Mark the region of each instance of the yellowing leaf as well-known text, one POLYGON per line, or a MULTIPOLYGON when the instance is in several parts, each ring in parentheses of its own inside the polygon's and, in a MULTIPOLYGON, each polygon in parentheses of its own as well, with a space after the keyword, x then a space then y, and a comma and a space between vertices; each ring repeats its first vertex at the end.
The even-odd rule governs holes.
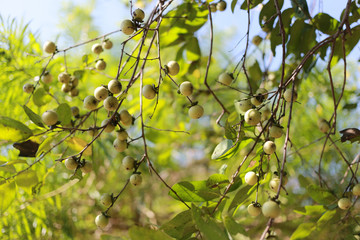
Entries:
MULTIPOLYGON (((75 151, 79 152, 83 150, 87 144, 87 142, 82 139, 77 137, 74 137, 68 140, 67 139, 68 146, 75 151)), ((86 149, 83 154, 84 156, 88 156, 92 155, 92 150, 90 147, 86 149)))

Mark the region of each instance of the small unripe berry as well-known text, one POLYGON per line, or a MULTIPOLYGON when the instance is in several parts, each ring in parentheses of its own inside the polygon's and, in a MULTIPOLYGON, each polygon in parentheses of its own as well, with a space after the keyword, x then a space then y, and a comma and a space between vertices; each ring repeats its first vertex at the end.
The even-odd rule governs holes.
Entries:
POLYGON ((46 42, 45 42, 43 46, 43 50, 47 53, 51 54, 55 52, 56 50, 56 46, 54 42, 48 41, 46 42))
POLYGON ((262 207, 262 212, 265 217, 275 218, 279 216, 281 211, 279 205, 275 202, 271 200, 270 200, 266 202, 265 202, 262 207))
POLYGON ((261 212, 261 207, 258 206, 253 204, 254 203, 252 203, 248 205, 247 210, 250 215, 256 217, 254 216, 258 216, 261 212))
POLYGON ((99 54, 103 52, 103 48, 101 44, 99 43, 94 44, 92 45, 92 49, 91 49, 93 53, 98 55, 99 54))
POLYGON ((139 22, 143 22, 141 21, 145 18, 145 14, 144 11, 140 9, 136 9, 133 13, 133 16, 134 20, 138 21, 139 22))
POLYGON ((78 164, 78 163, 74 158, 70 157, 71 158, 67 158, 64 162, 65 166, 68 170, 75 170, 77 168, 78 164))
POLYGON ((330 128, 330 124, 324 119, 320 118, 322 119, 319 119, 318 124, 319 130, 324 133, 327 133, 328 132, 330 128))
POLYGON ((42 77, 42 79, 43 83, 48 84, 52 82, 53 81, 53 77, 47 70, 42 77))
POLYGON ((267 107, 264 107, 260 110, 261 114, 261 121, 265 121, 265 120, 269 119, 269 118, 271 115, 271 109, 270 111, 269 107, 265 106, 267 107))
POLYGON ((103 86, 99 86, 101 87, 97 87, 94 91, 94 97, 99 101, 105 100, 108 96, 108 89, 107 89, 103 86))
POLYGON ((106 124, 106 127, 104 128, 104 132, 110 133, 111 132, 115 129, 115 126, 112 124, 111 119, 106 119, 102 121, 101 126, 102 127, 104 127, 106 124))
POLYGON ((120 82, 117 80, 111 80, 108 84, 108 89, 111 93, 116 94, 120 93, 122 89, 122 85, 121 82, 120 82))
POLYGON ((293 92, 292 89, 287 89, 284 93, 284 98, 286 102, 291 102, 291 101, 295 102, 297 99, 298 95, 296 91, 294 90, 293 92), (293 98, 292 100, 292 96, 293 94, 293 98))
POLYGON ((193 92, 193 86, 191 82, 187 81, 186 81, 182 83, 181 84, 179 88, 181 94, 185 96, 190 96, 193 92))
POLYGON ((95 68, 100 71, 105 70, 106 66, 106 62, 103 60, 98 60, 95 65, 95 68))
POLYGON ((243 114, 247 111, 252 108, 253 105, 252 104, 250 99, 241 99, 243 100, 235 101, 234 103, 235 107, 238 112, 243 114))
POLYGON ((263 149, 265 153, 270 155, 273 154, 276 150, 276 146, 274 142, 272 141, 266 141, 263 146, 263 149))
POLYGON ((225 73, 221 73, 218 78, 218 81, 223 84, 227 86, 229 86, 232 82, 234 78, 233 77, 233 76, 228 73, 224 72, 225 73))
POLYGON ((97 227, 101 228, 105 228, 107 226, 109 222, 109 218, 103 215, 104 214, 99 214, 95 219, 95 223, 97 226, 97 227))
POLYGON ((137 186, 141 184, 142 182, 142 178, 140 174, 135 174, 137 173, 133 174, 130 176, 130 183, 134 185, 135 186, 137 186))
POLYGON ((258 177, 255 172, 251 171, 250 171, 245 174, 245 178, 244 179, 247 184, 251 185, 255 185, 257 183, 258 179, 258 177))
POLYGON ((263 88, 259 88, 256 92, 256 94, 251 99, 251 103, 255 105, 256 106, 258 106, 266 100, 268 96, 267 90, 263 88))
POLYGON ((180 68, 179 64, 175 61, 170 61, 166 66, 169 76, 170 75, 174 76, 178 74, 180 69, 180 68))
POLYGON ((104 49, 108 49, 107 50, 112 48, 113 46, 113 44, 111 40, 107 39, 106 40, 102 42, 102 46, 104 49))
POLYGON ((269 185, 270 189, 275 192, 277 192, 278 189, 280 184, 280 179, 277 177, 273 178, 271 181, 270 179, 269 185))
POLYGON ((27 83, 23 85, 23 91, 26 93, 32 93, 34 89, 34 85, 29 83, 27 83))
POLYGON ((102 195, 100 199, 100 201, 105 207, 109 207, 112 203, 112 198, 110 194, 106 193, 102 195))
POLYGON ((122 163, 122 164, 125 169, 130 171, 131 170, 135 167, 135 159, 129 156, 127 156, 123 158, 122 163))
POLYGON ((252 126, 253 126, 257 125, 260 121, 261 119, 261 115, 259 111, 255 109, 251 109, 249 110, 245 113, 244 118, 245 122, 252 126))
POLYGON ((198 119, 202 117, 204 113, 204 110, 202 106, 198 105, 193 105, 195 106, 190 107, 188 111, 188 116, 189 114, 190 118, 194 119, 198 119))
POLYGON ((272 125, 269 129, 269 133, 270 137, 276 138, 280 138, 281 137, 283 133, 282 132, 282 128, 279 127, 275 125, 272 125))
POLYGON ((56 112, 52 110, 49 110, 45 112, 42 115, 42 120, 46 125, 51 126, 55 125, 58 121, 58 116, 56 112))
POLYGON ((79 115, 80 111, 78 107, 76 106, 72 107, 71 108, 72 116, 76 117, 77 116, 79 115))
POLYGON ((66 83, 65 84, 69 83, 70 79, 70 75, 66 72, 63 72, 59 74, 58 77, 58 81, 62 83, 66 83))
POLYGON ((91 96, 87 96, 84 100, 83 104, 85 108, 89 110, 93 110, 97 108, 98 101, 97 100, 95 97, 90 95, 91 96))
POLYGON ((121 141, 117 139, 115 139, 113 143, 113 145, 116 151, 119 152, 124 152, 127 148, 128 145, 126 141, 121 141))
POLYGON ((352 190, 353 195, 358 196, 360 196, 360 184, 359 183, 355 185, 352 190))
POLYGON ((121 110, 119 114, 120 116, 120 120, 123 125, 128 126, 132 124, 133 119, 129 112, 126 110, 121 110))
POLYGON ((117 132, 117 139, 119 139, 121 141, 127 140, 128 136, 128 134, 126 130, 122 129, 118 131, 117 132))
POLYGON ((80 168, 82 172, 86 174, 91 172, 92 171, 92 167, 93 167, 92 163, 88 161, 85 161, 84 165, 80 168))
POLYGON ((72 87, 77 87, 78 86, 79 80, 76 76, 71 76, 70 79, 70 83, 72 87))
POLYGON ((338 205, 340 209, 345 210, 346 210, 350 208, 352 204, 351 200, 350 200, 347 198, 342 198, 338 201, 338 205))
POLYGON ((115 111, 117 109, 118 105, 118 101, 116 97, 112 96, 108 96, 104 101, 104 108, 109 111, 115 111))
POLYGON ((217 10, 217 5, 215 3, 211 3, 213 4, 210 4, 210 11, 212 12, 216 12, 217 10))
POLYGON ((219 1, 216 5, 217 10, 222 11, 224 11, 225 10, 227 5, 225 1, 219 1))
POLYGON ((135 30, 135 26, 133 22, 131 20, 127 19, 125 20, 123 20, 121 24, 120 28, 123 33, 127 35, 131 35, 135 30))
POLYGON ((71 91, 69 93, 69 94, 71 97, 75 97, 79 95, 79 89, 75 88, 71 89, 71 91))
POLYGON ((144 85, 142 89, 142 93, 144 97, 148 99, 152 99, 155 98, 156 94, 156 92, 153 86, 153 85, 146 84, 148 85, 144 85))
POLYGON ((71 88, 71 86, 67 83, 63 83, 61 89, 61 91, 66 93, 70 92, 71 88))

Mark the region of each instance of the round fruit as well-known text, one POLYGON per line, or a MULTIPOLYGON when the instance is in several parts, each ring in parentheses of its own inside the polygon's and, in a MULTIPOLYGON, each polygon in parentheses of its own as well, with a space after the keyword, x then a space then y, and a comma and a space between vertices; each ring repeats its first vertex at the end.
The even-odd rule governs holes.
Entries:
POLYGON ((258 35, 257 35, 253 37, 252 42, 254 45, 259 46, 263 39, 258 35))
POLYGON ((358 196, 360 195, 360 184, 356 184, 353 188, 352 191, 353 195, 358 196))
POLYGON ((53 81, 53 77, 47 70, 42 77, 42 81, 46 84, 48 84, 52 82, 53 81))
POLYGON ((279 205, 275 202, 271 200, 265 202, 262 207, 262 212, 265 217, 275 218, 279 216, 280 214, 280 209, 279 205))
POLYGON ((329 131, 330 127, 329 123, 324 119, 320 118, 322 119, 319 119, 318 124, 319 130, 324 133, 327 133, 329 131))
POLYGON ((46 42, 45 42, 43 46, 43 50, 47 53, 51 54, 55 52, 56 50, 56 46, 54 42, 48 41, 46 42))
POLYGON ((109 207, 112 203, 112 196, 110 194, 106 193, 102 195, 100 199, 101 203, 106 207, 109 207))
POLYGON ((104 228, 108 225, 109 222, 109 218, 102 214, 99 214, 95 219, 95 225, 96 223, 97 227, 104 228))
POLYGON ((97 136, 98 132, 98 129, 95 127, 91 127, 90 126, 89 131, 90 136, 94 137, 97 136))
POLYGON ((95 68, 100 71, 105 70, 106 66, 106 62, 103 60, 98 60, 97 62, 96 60, 95 68))
POLYGON ((265 153, 270 155, 273 154, 276 150, 276 146, 274 142, 272 141, 266 141, 263 146, 263 149, 265 153))
POLYGON ((34 89, 34 85, 29 83, 27 83, 23 85, 23 91, 26 93, 32 93, 34 89))
POLYGON ((134 185, 135 186, 137 186, 141 184, 142 182, 142 178, 140 174, 135 174, 137 173, 133 174, 130 176, 130 183, 134 185))
POLYGON ((116 97, 110 96, 108 96, 104 101, 104 108, 109 111, 113 111, 117 109, 118 105, 118 101, 116 97))
POLYGON ((104 49, 108 49, 107 50, 112 48, 113 46, 113 44, 111 40, 107 39, 102 42, 102 46, 104 49))
POLYGON ((127 35, 131 35, 135 30, 135 28, 134 24, 131 20, 127 19, 125 20, 123 20, 120 27, 123 33, 127 35))
POLYGON ((254 203, 252 203, 248 205, 247 210, 250 215, 256 217, 254 216, 258 216, 261 212, 261 207, 258 206, 253 204, 254 203))
POLYGON ((225 1, 219 1, 216 5, 217 10, 222 11, 224 11, 225 10, 227 5, 225 1))
POLYGON ((296 91, 294 90, 293 92, 292 89, 287 89, 284 93, 284 98, 286 102, 291 102, 292 100, 292 94, 293 96, 293 101, 294 103, 297 99, 298 95, 296 91))
POLYGON ((111 80, 108 84, 108 89, 111 93, 116 94, 120 93, 122 89, 122 84, 117 80, 111 80))
POLYGON ((198 105, 193 105, 195 106, 190 107, 188 113, 189 117, 193 119, 198 119, 202 117, 204 113, 204 110, 202 106, 198 105))
POLYGON ((94 97, 99 101, 105 100, 108 96, 108 89, 107 89, 103 86, 99 86, 101 87, 97 87, 94 91, 94 97))
POLYGON ((237 101, 235 103, 234 102, 236 110, 240 113, 244 113, 250 109, 251 109, 253 105, 252 104, 250 99, 244 99, 237 101))
POLYGON ((71 111, 73 116, 75 117, 79 115, 80 112, 78 107, 76 106, 72 107, 71 106, 71 111))
POLYGON ((255 172, 251 171, 250 171, 246 173, 245 176, 245 182, 249 185, 255 185, 257 183, 258 179, 258 177, 255 172))
POLYGON ((269 135, 274 138, 279 138, 281 137, 283 133, 282 134, 282 129, 279 127, 275 125, 272 125, 269 129, 269 135))
POLYGON ((113 143, 113 145, 116 151, 119 152, 124 152, 127 148, 127 142, 125 141, 121 141, 117 139, 115 139, 113 143))
POLYGON ((269 186, 272 191, 277 192, 278 189, 280 184, 280 179, 277 177, 273 178, 269 183, 269 186))
POLYGON ((56 112, 51 110, 49 110, 45 112, 42 115, 42 120, 46 125, 51 126, 55 125, 58 121, 58 116, 56 112))
POLYGON ((193 86, 191 82, 187 81, 186 81, 182 83, 181 84, 179 88, 181 94, 185 96, 190 96, 193 92, 193 86))
POLYGON ((70 79, 70 83, 72 87, 77 87, 79 82, 78 78, 75 76, 71 76, 70 79))
POLYGON ((130 171, 131 170, 135 167, 135 159, 129 156, 127 156, 123 158, 122 163, 122 164, 125 169, 130 171))
POLYGON ((347 198, 342 198, 338 201, 338 205, 340 209, 345 210, 346 210, 350 208, 352 204, 351 200, 350 200, 347 198))
POLYGON ((169 74, 173 76, 177 75, 179 72, 180 68, 179 64, 175 61, 170 61, 170 63, 169 61, 167 65, 166 65, 168 73, 169 74))
POLYGON ((73 88, 69 93, 71 97, 75 97, 79 95, 79 89, 75 88, 73 88))
POLYGON ((91 96, 87 96, 84 100, 83 104, 85 108, 89 110, 93 110, 97 108, 98 101, 97 100, 95 97, 90 95, 91 96))
POLYGON ((260 110, 261 114, 261 121, 265 121, 265 120, 269 119, 269 118, 271 115, 271 109, 270 111, 269 107, 265 106, 267 107, 264 107, 260 110))
POLYGON ((227 86, 229 86, 232 82, 234 78, 233 77, 231 74, 227 73, 223 72, 225 73, 221 73, 218 78, 218 81, 223 84, 227 86))
POLYGON ((142 89, 142 93, 144 97, 148 99, 152 99, 155 98, 156 94, 156 92, 153 85, 152 85, 146 84, 148 85, 144 85, 142 89))
POLYGON ((61 89, 61 91, 66 93, 69 92, 70 92, 71 88, 71 86, 67 83, 63 83, 61 89))
POLYGON ((126 110, 122 110, 122 112, 121 110, 119 114, 120 116, 120 121, 126 126, 128 126, 132 124, 133 119, 129 112, 126 110))
POLYGON ((74 158, 70 157, 71 158, 67 158, 64 162, 66 168, 70 170, 75 170, 77 168, 78 164, 78 163, 74 158))
POLYGON ((259 111, 255 109, 252 109, 248 110, 245 114, 244 118, 246 123, 247 123, 252 126, 253 126, 257 125, 260 121, 261 119, 261 115, 259 111))
POLYGON ((145 17, 145 15, 144 11, 140 9, 136 9, 133 13, 133 16, 134 20, 139 21, 137 22, 142 22, 145 17))
POLYGON ((268 96, 268 94, 267 90, 263 88, 259 88, 256 92, 256 94, 251 99, 251 103, 255 105, 256 106, 258 106, 266 100, 268 96))
POLYGON ((217 11, 217 7, 216 4, 212 3, 211 5, 210 3, 210 11, 212 12, 216 12, 217 11))
POLYGON ((101 126, 102 127, 104 127, 106 124, 106 127, 104 128, 104 132, 110 133, 111 132, 115 129, 115 127, 112 123, 110 119, 106 119, 102 121, 101 126), (109 122, 110 120, 110 124, 109 122))
POLYGON ((99 43, 95 43, 97 44, 93 44, 92 49, 91 49, 94 54, 99 54, 103 52, 103 48, 101 44, 99 43))
POLYGON ((62 83, 69 83, 70 79, 70 75, 66 72, 63 72, 59 74, 58 77, 58 81, 62 83))
POLYGON ((80 168, 82 172, 86 174, 91 172, 92 171, 92 167, 93 167, 91 162, 85 161, 84 165, 80 168))
POLYGON ((118 131, 117 132, 117 139, 121 140, 119 141, 123 141, 127 140, 128 136, 128 134, 126 130, 122 129, 118 131))

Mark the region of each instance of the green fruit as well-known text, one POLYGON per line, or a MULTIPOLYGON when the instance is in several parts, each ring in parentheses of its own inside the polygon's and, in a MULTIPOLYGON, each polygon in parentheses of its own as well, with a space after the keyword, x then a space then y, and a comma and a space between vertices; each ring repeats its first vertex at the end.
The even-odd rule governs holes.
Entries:
POLYGON ((58 77, 58 81, 62 83, 66 83, 65 84, 69 83, 70 79, 70 75, 66 72, 63 72, 59 74, 58 77))
POLYGON ((245 122, 252 126, 253 126, 257 125, 260 121, 261 119, 261 115, 259 111, 255 109, 251 109, 249 110, 248 110, 245 114, 244 118, 245 122))
POLYGON ((106 193, 102 195, 100 199, 100 201, 105 207, 109 207, 112 203, 113 199, 112 201, 112 196, 110 194, 106 193))
POLYGON ((127 35, 131 35, 135 30, 135 26, 133 22, 131 20, 127 19, 125 20, 123 20, 120 26, 121 31, 125 34, 127 35))
POLYGON ((178 74, 180 69, 180 68, 179 64, 175 61, 170 61, 166 66, 166 67, 168 74, 174 76, 178 74))
POLYGON ((78 78, 75 76, 71 76, 70 79, 70 83, 72 87, 77 87, 79 82, 78 78))
POLYGON ((135 186, 137 186, 141 184, 142 182, 142 178, 140 174, 134 173, 136 174, 132 174, 130 177, 130 183, 134 185, 135 186))
POLYGON ((252 203, 248 205, 247 210, 250 215, 256 217, 254 216, 258 216, 261 212, 261 207, 258 206, 252 203))
POLYGON ((44 125, 51 126, 55 125, 58 121, 58 116, 56 112, 51 110, 49 110, 45 112, 42 115, 42 121, 46 124, 44 125))
POLYGON ((272 125, 269 129, 269 133, 270 137, 276 138, 280 138, 281 137, 283 133, 282 132, 282 128, 279 127, 275 125, 272 125))
POLYGON ((279 216, 281 212, 279 205, 275 202, 271 200, 270 200, 266 202, 265 202, 262 207, 262 212, 265 217, 275 218, 279 216))
POLYGON ((70 170, 75 170, 77 168, 78 164, 78 163, 74 158, 70 157, 71 158, 67 158, 64 162, 66 168, 70 170))
POLYGON ((116 151, 119 152, 124 152, 127 148, 128 145, 126 141, 121 141, 117 139, 115 139, 113 143, 113 145, 116 151))
POLYGON ((72 116, 76 117, 77 116, 79 115, 80 111, 78 107, 76 106, 72 107, 71 108, 72 116))
MULTIPOLYGON (((271 114, 271 109, 270 111, 269 107, 266 106, 266 107, 261 108, 260 113, 261 111, 261 121, 264 121, 270 118, 271 114)), ((265 126, 265 123, 263 123, 263 126, 265 126)))
POLYGON ((258 177, 255 172, 251 171, 250 171, 245 174, 245 178, 244 178, 246 183, 249 185, 255 185, 257 183, 258 179, 258 177))
POLYGON ((280 179, 277 177, 273 178, 269 183, 269 186, 272 191, 277 192, 278 189, 280 185, 280 179))
POLYGON ((318 124, 319 130, 324 133, 327 133, 328 132, 330 128, 330 124, 324 119, 320 118, 322 119, 319 119, 318 124))
POLYGON ((291 101, 295 102, 297 99, 298 95, 296 91, 294 90, 293 92, 292 89, 287 89, 284 93, 284 98, 286 102, 291 102, 291 101), (292 100, 292 96, 293 94, 293 98, 292 100))
POLYGON ((111 80, 108 84, 108 89, 111 93, 116 94, 120 93, 122 89, 122 84, 117 80, 111 80))
POLYGON ((84 165, 80 168, 82 172, 86 174, 91 172, 92 171, 92 167, 93 167, 92 163, 88 161, 85 161, 84 165))
POLYGON ((75 88, 71 89, 71 91, 69 93, 69 94, 71 97, 75 97, 79 95, 79 89, 75 88))
POLYGON ((49 84, 53 81, 53 77, 47 70, 42 77, 42 79, 43 83, 48 84, 49 84))
POLYGON ((225 1, 219 1, 216 5, 217 10, 222 11, 224 11, 225 10, 227 5, 225 1))
POLYGON ((253 106, 250 99, 241 99, 243 100, 235 101, 234 103, 235 107, 238 112, 243 114, 244 113, 253 107, 253 106))
POLYGON ((350 200, 347 198, 341 198, 338 202, 338 207, 343 210, 346 210, 350 208, 352 204, 351 200, 350 200))
POLYGON ((89 95, 91 96, 87 96, 84 100, 83 104, 86 109, 91 110, 95 110, 97 107, 98 103, 97 99, 93 96, 89 95))
POLYGON ((234 79, 232 75, 228 73, 224 72, 225 73, 221 73, 218 78, 218 81, 223 84, 227 86, 229 86, 232 82, 234 79))
POLYGON ((267 90, 263 88, 259 88, 256 92, 256 94, 251 99, 251 103, 255 105, 255 106, 259 106, 261 104, 267 99, 268 95, 268 94, 267 90))
POLYGON ((155 98, 156 94, 156 92, 153 86, 153 85, 146 84, 148 85, 144 85, 142 89, 142 93, 144 97, 148 99, 152 99, 155 98))
POLYGON ((109 111, 115 111, 117 109, 118 105, 118 101, 116 97, 112 96, 108 96, 104 101, 104 108, 109 111))
POLYGON ((110 133, 110 132, 114 131, 115 127, 112 123, 111 119, 106 119, 102 121, 101 126, 102 127, 107 126, 104 128, 104 132, 110 133))
POLYGON ((100 71, 105 70, 106 66, 106 62, 103 60, 98 60, 97 62, 96 60, 95 68, 100 71))
POLYGON ((191 82, 187 81, 186 81, 182 83, 181 82, 179 89, 180 93, 185 96, 190 96, 193 92, 193 86, 191 82))
POLYGON ((130 126, 132 124, 133 120, 132 116, 130 114, 127 110, 122 110, 121 112, 120 110, 119 116, 120 114, 120 119, 121 123, 125 126, 130 126))
POLYGON ((105 228, 108 224, 109 222, 109 218, 103 215, 104 214, 99 214, 95 219, 95 223, 97 227, 101 228, 105 228))
POLYGON ((43 50, 47 53, 52 54, 56 51, 56 46, 54 42, 48 41, 46 42, 45 42, 43 46, 43 50))
POLYGON ((353 195, 358 196, 360 196, 360 184, 356 184, 353 188, 352 191, 353 195))
POLYGON ((133 19, 139 22, 142 22, 145 17, 145 15, 144 11, 140 9, 136 9, 133 13, 133 19))
POLYGON ((109 95, 108 91, 109 90, 104 87, 105 86, 99 86, 101 87, 97 87, 94 91, 94 97, 99 101, 105 100, 108 96, 109 95))
POLYGON ((123 158, 122 163, 122 164, 125 169, 130 171, 131 170, 135 167, 135 159, 129 156, 127 156, 123 158))
POLYGON ((213 3, 211 4, 210 5, 210 11, 212 12, 216 12, 217 10, 217 6, 216 5, 218 4, 213 3))
POLYGON ((91 49, 93 53, 98 55, 103 52, 103 48, 101 44, 99 43, 95 43, 97 44, 93 44, 92 49, 91 49))
POLYGON ((193 105, 195 106, 190 107, 188 113, 189 117, 193 119, 198 119, 202 117, 204 113, 204 110, 202 106, 198 105, 193 105))
POLYGON ((61 89, 62 92, 67 93, 71 91, 71 86, 67 83, 63 83, 61 89))
POLYGON ((263 146, 263 149, 265 153, 270 155, 273 154, 276 150, 276 146, 274 142, 272 141, 266 141, 263 146))
POLYGON ((27 83, 23 85, 23 91, 26 93, 32 93, 34 90, 34 85, 29 83, 27 83))
POLYGON ((128 134, 126 130, 122 129, 118 131, 117 132, 117 139, 121 140, 119 141, 123 141, 127 140, 128 136, 128 134))
POLYGON ((102 42, 102 46, 104 49, 108 49, 107 50, 112 48, 113 46, 113 44, 111 40, 107 39, 102 42))

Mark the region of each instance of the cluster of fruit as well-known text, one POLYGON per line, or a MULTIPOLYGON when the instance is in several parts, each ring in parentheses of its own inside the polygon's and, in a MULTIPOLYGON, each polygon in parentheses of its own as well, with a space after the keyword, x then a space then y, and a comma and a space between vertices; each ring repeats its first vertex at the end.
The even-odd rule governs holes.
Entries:
POLYGON ((216 12, 217 10, 220 11, 225 11, 227 4, 226 2, 221 0, 222 1, 220 1, 216 3, 212 3, 209 5, 211 13, 212 12, 216 12))

